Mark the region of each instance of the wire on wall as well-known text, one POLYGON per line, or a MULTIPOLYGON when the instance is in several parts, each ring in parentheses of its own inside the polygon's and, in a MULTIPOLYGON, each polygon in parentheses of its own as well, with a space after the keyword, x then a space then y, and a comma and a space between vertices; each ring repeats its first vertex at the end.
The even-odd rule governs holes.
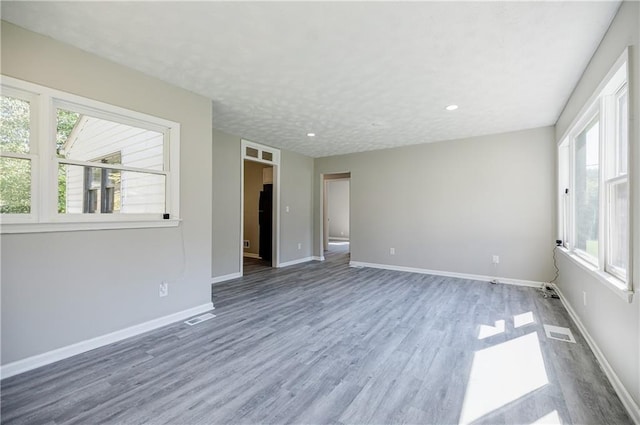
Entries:
POLYGON ((555 290, 554 286, 559 276, 559 269, 557 263, 556 252, 558 248, 563 242, 559 240, 556 240, 556 244, 554 247, 552 252, 553 264, 555 270, 555 274, 552 280, 542 286, 541 291, 542 295, 546 298, 553 298, 558 299, 559 297, 556 290, 555 290))

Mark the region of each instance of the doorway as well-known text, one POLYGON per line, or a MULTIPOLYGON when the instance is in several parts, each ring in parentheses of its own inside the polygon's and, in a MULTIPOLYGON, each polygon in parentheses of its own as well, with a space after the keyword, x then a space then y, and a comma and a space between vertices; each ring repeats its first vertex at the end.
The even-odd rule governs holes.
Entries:
POLYGON ((243 275, 250 271, 256 271, 266 267, 272 267, 273 249, 273 165, 266 164, 244 159, 244 178, 243 249, 243 275))
POLYGON ((242 140, 241 214, 240 269, 241 276, 269 268, 279 266, 279 243, 278 239, 279 217, 279 150, 244 140, 242 140))
POLYGON ((351 249, 350 218, 350 172, 345 173, 323 174, 323 213, 322 226, 323 256, 338 254, 349 254, 351 249))

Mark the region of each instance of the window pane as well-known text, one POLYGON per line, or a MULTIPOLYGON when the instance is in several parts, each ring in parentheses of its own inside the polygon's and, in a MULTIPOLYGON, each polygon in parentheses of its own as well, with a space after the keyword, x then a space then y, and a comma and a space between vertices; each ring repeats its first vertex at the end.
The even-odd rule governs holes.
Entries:
POLYGON ((628 199, 628 183, 625 181, 610 185, 609 193, 609 212, 610 216, 609 225, 609 252, 608 265, 612 267, 611 273, 618 274, 620 278, 625 278, 628 262, 629 232, 628 199))
POLYGON ((20 153, 29 153, 30 131, 30 103, 27 101, 2 95, 1 98, 0 138, 0 150, 7 152, 20 153))
POLYGON ((122 174, 122 212, 131 213, 165 213, 165 176, 151 174, 123 171, 122 174))
POLYGON ((626 92, 618 98, 617 107, 617 112, 616 116, 617 120, 617 128, 616 159, 616 167, 617 175, 626 174, 627 170, 628 144, 628 99, 627 92, 626 92))
MULTIPOLYGON (((67 185, 68 167, 66 164, 58 164, 58 200, 57 207, 58 213, 64 213, 68 212, 67 196, 66 196, 68 189, 67 185)), ((72 187, 71 190, 75 190, 72 187)))
POLYGON ((5 214, 27 214, 31 212, 31 161, 27 159, 18 159, 14 158, 0 157, 0 213, 5 214))
POLYGON ((104 214, 121 213, 156 213, 160 214, 165 212, 165 176, 153 174, 109 169, 100 167, 89 167, 65 164, 60 164, 58 186, 58 212, 77 214, 82 213, 93 214, 100 213, 104 214))
POLYGON ((58 154, 62 150, 64 146, 76 125, 81 114, 74 112, 61 109, 57 109, 56 112, 57 116, 56 125, 56 145, 58 154))
POLYGON ((273 154, 270 152, 263 151, 262 154, 262 159, 265 160, 269 161, 273 161, 273 154))
POLYGON ((56 140, 58 157, 62 158, 106 164, 120 164, 131 167, 155 170, 164 170, 164 137, 163 133, 77 113, 62 109, 57 109, 57 133, 56 140))
POLYGON ((599 123, 597 120, 592 123, 576 138, 575 151, 575 248, 590 256, 592 261, 597 262, 598 255, 599 191, 599 123))
POLYGON ((258 150, 250 147, 246 147, 246 156, 256 158, 258 158, 258 150))

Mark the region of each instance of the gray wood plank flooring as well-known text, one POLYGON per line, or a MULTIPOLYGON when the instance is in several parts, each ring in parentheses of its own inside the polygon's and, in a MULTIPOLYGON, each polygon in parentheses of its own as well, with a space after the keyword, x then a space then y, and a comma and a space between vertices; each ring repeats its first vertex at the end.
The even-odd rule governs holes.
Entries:
POLYGON ((243 275, 246 276, 256 273, 260 273, 266 271, 266 269, 271 268, 270 262, 260 259, 247 257, 243 257, 243 275))
POLYGON ((257 424, 455 424, 529 424, 544 418, 558 423, 631 424, 630 419, 587 345, 558 300, 544 299, 535 289, 418 274, 348 267, 348 252, 329 251, 324 262, 312 262, 282 269, 253 268, 245 277, 212 286, 216 318, 192 327, 176 324, 7 379, 1 382, 1 424, 257 424), (542 324, 569 327, 577 340, 576 344, 546 338, 542 324), (517 327, 513 316, 528 314, 534 321, 517 327))

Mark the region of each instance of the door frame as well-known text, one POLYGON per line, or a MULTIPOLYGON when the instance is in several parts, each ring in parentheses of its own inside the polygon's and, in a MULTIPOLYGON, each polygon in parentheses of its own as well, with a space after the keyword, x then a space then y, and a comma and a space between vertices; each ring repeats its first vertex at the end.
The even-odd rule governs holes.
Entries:
POLYGON ((273 167, 273 209, 272 242, 272 257, 271 266, 275 268, 280 267, 280 159, 281 157, 279 149, 264 145, 244 139, 241 139, 240 195, 240 216, 239 267, 240 276, 243 276, 244 234, 244 168, 245 160, 269 165, 273 167), (256 152, 255 156, 247 154, 248 147, 256 152))
POLYGON ((328 173, 320 173, 320 188, 321 192, 320 201, 320 216, 319 220, 320 230, 319 234, 320 238, 320 260, 324 260, 325 247, 328 247, 328 225, 325 224, 328 217, 327 182, 337 180, 345 180, 349 181, 349 230, 350 252, 351 250, 352 232, 351 195, 351 171, 344 171, 346 172, 328 173))

